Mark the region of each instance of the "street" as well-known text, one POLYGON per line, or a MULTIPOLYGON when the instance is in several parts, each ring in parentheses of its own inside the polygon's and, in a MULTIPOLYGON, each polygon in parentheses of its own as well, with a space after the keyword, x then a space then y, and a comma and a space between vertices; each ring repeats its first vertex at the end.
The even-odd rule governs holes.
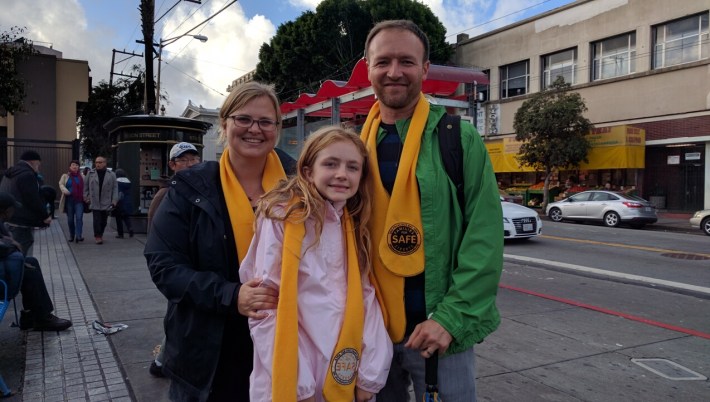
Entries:
POLYGON ((541 237, 525 241, 507 242, 505 248, 506 260, 497 302, 503 317, 501 328, 476 347, 479 401, 627 401, 706 400, 710 394, 710 318, 710 256, 707 236, 545 221, 541 237))

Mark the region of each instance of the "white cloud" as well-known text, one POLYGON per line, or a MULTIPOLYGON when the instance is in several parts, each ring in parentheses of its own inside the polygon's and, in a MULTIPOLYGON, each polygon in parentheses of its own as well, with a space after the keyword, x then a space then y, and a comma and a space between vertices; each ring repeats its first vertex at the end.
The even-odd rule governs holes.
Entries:
POLYGON ((321 0, 289 0, 289 2, 293 7, 298 8, 303 8, 311 10, 315 10, 318 5, 323 1, 321 0))
MULTIPOLYGON (((169 103, 166 107, 171 115, 177 115, 186 107, 188 98, 196 104, 211 108, 219 107, 227 93, 226 88, 232 81, 255 68, 258 62, 258 52, 263 43, 268 41, 275 33, 276 29, 273 23, 262 16, 246 17, 238 3, 215 17, 207 24, 191 32, 209 37, 208 42, 202 43, 191 38, 183 38, 165 47, 164 51, 161 82, 162 89, 169 97, 169 103)), ((187 19, 189 10, 172 13, 165 22, 161 31, 175 35, 182 34, 217 12, 222 6, 212 3, 210 8, 204 7, 187 19)))

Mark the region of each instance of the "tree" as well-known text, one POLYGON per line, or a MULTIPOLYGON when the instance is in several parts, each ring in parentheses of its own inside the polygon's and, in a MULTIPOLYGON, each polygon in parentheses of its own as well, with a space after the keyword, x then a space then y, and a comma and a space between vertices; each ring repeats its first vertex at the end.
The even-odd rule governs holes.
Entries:
POLYGON ((112 87, 104 80, 92 88, 86 107, 83 110, 79 121, 80 139, 84 157, 92 159, 100 155, 109 156, 111 152, 111 145, 108 131, 102 126, 112 118, 118 116, 143 113, 142 109, 145 73, 138 66, 134 66, 133 71, 142 78, 134 80, 120 79, 112 87))
POLYGON ((356 63, 363 55, 365 41, 370 28, 377 22, 388 19, 410 19, 419 25, 428 36, 431 43, 430 59, 435 63, 447 63, 453 51, 445 41, 445 28, 428 7, 420 2, 409 0, 325 0, 320 3, 315 12, 305 12, 295 20, 283 23, 269 43, 262 45, 259 55, 260 60, 255 73, 255 80, 274 84, 277 92, 283 101, 295 100, 301 92, 316 93, 322 81, 328 79, 347 80, 356 63))
POLYGON ((531 167, 538 171, 545 171, 542 209, 546 207, 548 200, 549 181, 553 170, 565 170, 579 165, 583 161, 588 163, 587 156, 590 145, 585 136, 593 127, 592 123, 582 115, 587 109, 584 101, 578 93, 568 91, 572 85, 565 83, 563 77, 558 77, 548 89, 537 93, 523 103, 514 116, 514 129, 516 133, 516 140, 523 141, 517 159, 522 165, 531 167))
POLYGON ((19 66, 21 62, 26 60, 32 55, 37 53, 31 42, 21 37, 26 28, 13 27, 8 31, 4 31, 0 33, 0 116, 6 116, 8 113, 13 114, 19 111, 25 111, 23 104, 26 95, 25 88, 25 81, 22 77, 19 71, 19 66))

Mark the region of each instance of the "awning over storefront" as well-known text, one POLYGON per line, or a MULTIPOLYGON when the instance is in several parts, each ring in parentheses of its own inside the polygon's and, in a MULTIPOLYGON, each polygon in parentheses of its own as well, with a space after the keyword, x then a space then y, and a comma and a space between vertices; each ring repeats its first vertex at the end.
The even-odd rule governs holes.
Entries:
MULTIPOLYGON (((368 77, 366 60, 362 59, 356 63, 348 82, 328 80, 323 83, 316 94, 302 94, 294 102, 285 102, 281 104, 281 112, 286 115, 299 109, 304 109, 322 102, 329 102, 331 99, 341 97, 339 108, 340 116, 350 118, 357 115, 366 116, 375 100, 374 92, 360 96, 342 97, 349 94, 356 94, 357 91, 369 88, 371 84, 368 77)), ((486 85, 490 82, 485 74, 477 69, 438 65, 431 64, 427 76, 422 85, 422 93, 445 98, 454 97, 455 92, 461 83, 475 83, 479 85, 486 85)), ((324 107, 305 113, 309 116, 330 117, 332 113, 331 107, 324 107)))
MULTIPOLYGON (((625 125, 609 127, 596 128, 587 137, 591 145, 588 155, 589 163, 581 163, 580 168, 586 170, 611 169, 632 169, 645 167, 645 130, 625 125)), ((486 144, 495 173, 518 172, 530 172, 535 171, 528 167, 521 167, 516 158, 522 143, 511 137, 487 141, 486 144)))

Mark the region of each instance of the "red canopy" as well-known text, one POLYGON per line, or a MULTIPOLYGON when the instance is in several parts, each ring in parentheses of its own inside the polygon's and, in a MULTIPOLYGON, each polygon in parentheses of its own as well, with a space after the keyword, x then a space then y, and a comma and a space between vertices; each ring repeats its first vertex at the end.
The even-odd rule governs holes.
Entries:
MULTIPOLYGON (((293 102, 286 102, 281 104, 281 112, 285 114, 322 102, 370 87, 371 84, 367 76, 367 68, 365 60, 361 58, 355 66, 351 75, 347 82, 331 80, 326 80, 316 94, 302 94, 293 102)), ((454 94, 460 83, 475 83, 484 85, 488 84, 488 77, 483 73, 475 69, 437 65, 431 64, 422 88, 423 93, 441 97, 449 97, 454 94)), ((340 107, 340 115, 344 117, 351 117, 355 115, 366 115, 375 100, 374 94, 360 98, 341 102, 340 107)), ((331 113, 330 106, 307 114, 309 116, 330 117, 331 113)))

